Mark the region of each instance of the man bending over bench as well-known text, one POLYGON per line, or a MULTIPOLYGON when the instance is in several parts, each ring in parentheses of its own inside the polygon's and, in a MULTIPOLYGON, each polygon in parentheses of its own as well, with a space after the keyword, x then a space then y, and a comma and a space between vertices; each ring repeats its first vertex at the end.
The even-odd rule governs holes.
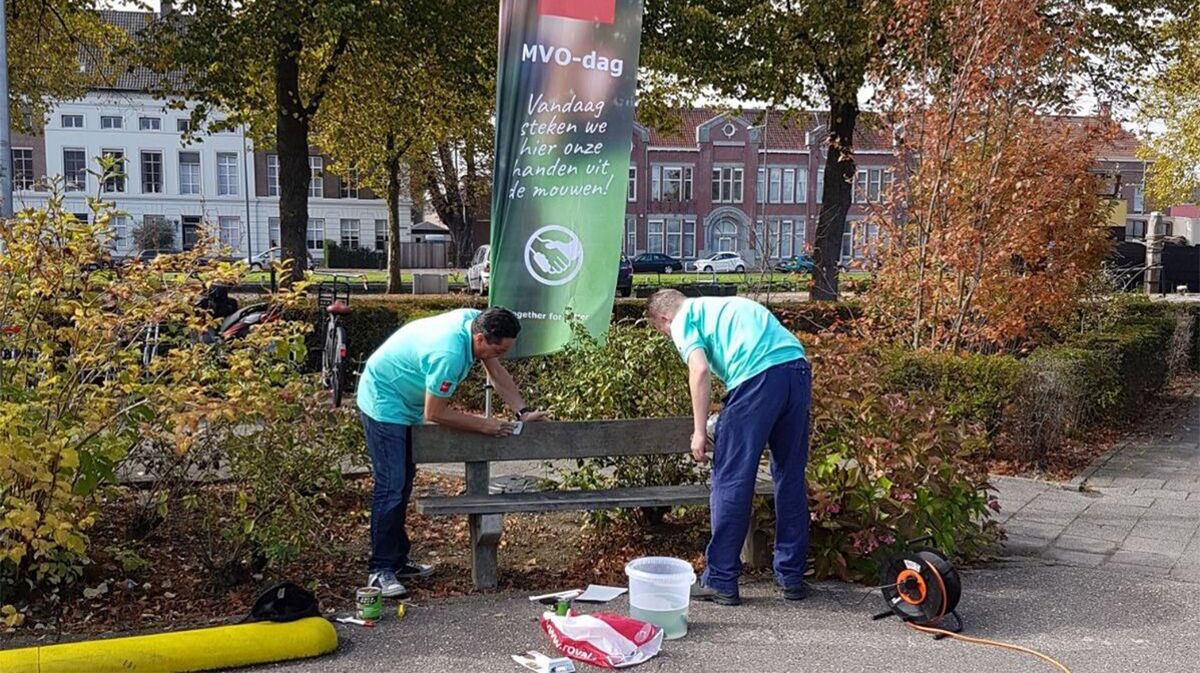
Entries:
POLYGON ((678 290, 659 290, 648 300, 647 315, 653 327, 671 338, 688 367, 694 426, 691 441, 692 456, 701 463, 708 459, 706 423, 710 405, 711 385, 710 370, 724 381, 728 391, 717 423, 712 461, 710 508, 712 533, 707 552, 707 568, 693 596, 725 605, 739 605, 740 551, 749 527, 759 462, 764 448, 769 445, 775 489, 776 531, 773 568, 787 600, 802 600, 809 592, 803 580, 809 536, 809 514, 805 478, 808 455, 811 373, 802 344, 764 306, 743 297, 686 299, 678 290))
POLYGON ((426 421, 491 436, 511 435, 513 423, 460 412, 450 407, 450 399, 475 362, 480 360, 500 395, 521 421, 541 421, 545 415, 527 407, 513 380, 499 359, 511 348, 521 328, 518 318, 507 309, 495 307, 485 310, 461 309, 408 323, 395 332, 368 358, 358 385, 357 399, 373 469, 374 485, 371 520, 371 553, 368 586, 379 587, 385 597, 404 596, 407 592, 400 580, 426 577, 433 572, 432 566, 414 562, 409 556, 411 545, 406 530, 406 512, 413 486, 415 467, 412 454, 411 427, 426 421))

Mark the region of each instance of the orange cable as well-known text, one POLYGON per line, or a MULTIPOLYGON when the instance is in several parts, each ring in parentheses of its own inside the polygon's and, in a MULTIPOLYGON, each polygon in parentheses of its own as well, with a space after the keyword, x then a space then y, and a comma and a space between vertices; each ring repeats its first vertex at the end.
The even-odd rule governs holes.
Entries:
POLYGON ((1044 653, 1017 645, 967 636, 943 629, 918 625, 911 622, 905 621, 905 625, 915 630, 938 635, 942 635, 966 642, 997 647, 1031 655, 1041 659, 1054 666, 1063 673, 1071 673, 1070 669, 1060 662, 1044 653))

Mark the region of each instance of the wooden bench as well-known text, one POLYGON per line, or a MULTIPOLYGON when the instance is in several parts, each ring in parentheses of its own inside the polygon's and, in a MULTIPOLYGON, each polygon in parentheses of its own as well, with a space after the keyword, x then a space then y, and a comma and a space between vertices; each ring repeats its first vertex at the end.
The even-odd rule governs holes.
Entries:
MULTIPOLYGON (((707 485, 637 487, 587 491, 569 490, 528 493, 489 493, 490 463, 505 461, 535 461, 588 458, 606 456, 640 456, 678 454, 688 451, 692 422, 690 418, 528 423, 519 437, 491 438, 434 425, 413 427, 413 451, 416 464, 464 462, 466 469, 466 494, 456 496, 419 498, 415 503, 417 511, 426 515, 468 515, 474 582, 477 588, 494 588, 497 584, 497 553, 505 513, 695 505, 708 505, 710 489, 707 485)), ((755 567, 766 565, 770 553, 756 525, 751 526, 743 551, 744 562, 755 567)), ((760 495, 772 495, 772 484, 759 480, 756 490, 760 495)))

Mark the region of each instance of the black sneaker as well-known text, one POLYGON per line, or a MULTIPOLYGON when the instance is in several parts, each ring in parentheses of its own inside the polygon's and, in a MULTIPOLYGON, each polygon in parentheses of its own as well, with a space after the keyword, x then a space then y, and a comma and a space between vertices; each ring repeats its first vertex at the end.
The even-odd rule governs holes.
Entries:
POLYGON ((736 606, 741 605, 740 595, 736 592, 732 593, 723 593, 697 582, 691 590, 691 597, 696 600, 701 601, 712 602, 719 605, 728 606, 736 606))
POLYGON ((404 579, 418 579, 427 577, 433 574, 434 570, 434 566, 426 564, 417 563, 410 560, 400 567, 396 569, 395 574, 397 578, 404 579))
POLYGON ((799 601, 808 598, 811 593, 811 588, 806 582, 802 581, 798 585, 783 588, 783 595, 786 600, 793 601, 799 601))

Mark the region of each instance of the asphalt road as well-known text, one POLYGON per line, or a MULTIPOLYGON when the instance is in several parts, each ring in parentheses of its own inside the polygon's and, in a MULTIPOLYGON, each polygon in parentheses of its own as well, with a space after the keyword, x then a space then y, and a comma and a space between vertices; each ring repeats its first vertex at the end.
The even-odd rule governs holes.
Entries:
MULTIPOLYGON (((968 635, 1007 641, 1043 651, 1061 660, 1073 673, 1188 672, 1200 670, 1200 597, 1195 584, 1139 575, 1134 572, 1049 565, 1033 558, 1000 562, 981 569, 963 571, 964 593, 960 606, 968 635)), ((994 648, 948 640, 937 641, 904 627, 895 619, 873 621, 869 618, 882 604, 877 594, 858 604, 864 592, 857 587, 831 583, 818 585, 819 591, 807 601, 794 604, 782 601, 771 585, 760 583, 742 587, 746 603, 736 609, 699 603, 692 606, 690 631, 684 639, 665 643, 662 655, 636 668, 662 672, 754 672, 1021 673, 1058 670, 1035 658, 994 648)), ((461 673, 467 671, 520 671, 508 656, 532 648, 551 654, 550 643, 534 622, 538 609, 523 596, 501 594, 433 602, 411 609, 405 620, 387 619, 373 629, 340 625, 341 646, 333 656, 254 669, 294 673, 359 673, 405 671, 425 673, 461 673)), ((623 598, 609 605, 611 611, 625 611, 623 598)))

